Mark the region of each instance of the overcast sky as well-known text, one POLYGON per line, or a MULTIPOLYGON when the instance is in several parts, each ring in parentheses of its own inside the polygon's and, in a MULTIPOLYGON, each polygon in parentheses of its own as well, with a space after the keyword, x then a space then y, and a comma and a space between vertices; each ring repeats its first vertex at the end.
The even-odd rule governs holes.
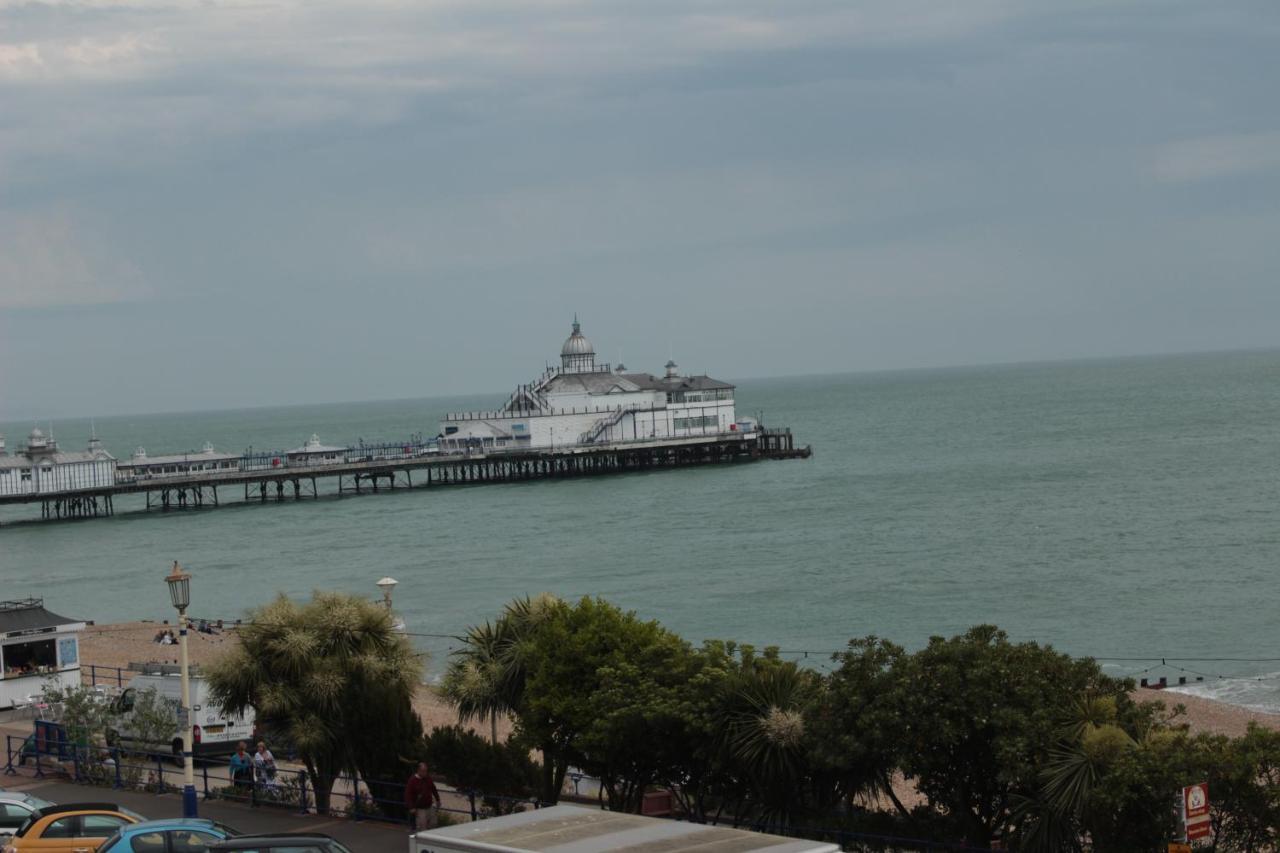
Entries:
POLYGON ((1280 3, 1122 2, 631 0, 183 0, 0 1, 0 420, 509 390, 555 358, 575 310, 602 358, 655 372, 671 353, 684 368, 727 378, 1278 345, 1280 340, 1280 3))

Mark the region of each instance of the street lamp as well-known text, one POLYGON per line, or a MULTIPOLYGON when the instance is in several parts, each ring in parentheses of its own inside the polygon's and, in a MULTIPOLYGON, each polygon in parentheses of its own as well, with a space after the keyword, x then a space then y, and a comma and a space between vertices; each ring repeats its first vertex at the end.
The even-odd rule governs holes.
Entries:
POLYGON ((392 607, 392 594, 395 587, 398 583, 394 578, 389 577, 385 577, 375 583, 382 590, 384 605, 389 612, 392 607))
POLYGON ((184 818, 197 818, 197 799, 194 781, 194 768, 192 746, 192 727, 187 636, 188 632, 186 612, 190 602, 190 574, 183 570, 175 560, 172 570, 166 578, 173 606, 178 612, 180 655, 180 672, 182 713, 179 721, 182 735, 184 769, 183 814, 184 818))

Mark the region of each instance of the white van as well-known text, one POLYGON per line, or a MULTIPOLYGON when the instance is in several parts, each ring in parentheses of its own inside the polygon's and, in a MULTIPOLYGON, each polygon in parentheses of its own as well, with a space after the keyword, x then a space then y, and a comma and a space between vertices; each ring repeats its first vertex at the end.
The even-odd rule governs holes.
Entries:
MULTIPOLYGON (((172 664, 131 664, 130 668, 142 673, 132 678, 113 704, 120 718, 114 729, 107 733, 108 743, 132 748, 171 752, 179 760, 182 753, 181 729, 176 728, 164 742, 142 743, 130 729, 130 716, 138 697, 150 689, 155 689, 160 697, 173 706, 180 720, 181 692, 180 667, 172 664)), ((193 753, 197 755, 231 754, 239 741, 249 742, 251 752, 254 733, 254 713, 250 707, 243 716, 230 715, 210 700, 207 680, 193 666, 190 675, 190 695, 192 710, 192 731, 193 753)))
POLYGON ((742 853, 840 853, 837 844, 770 835, 743 830, 566 805, 556 806, 420 832, 409 836, 409 853, 461 853, 465 851, 511 851, 542 851, 546 853, 593 853, 625 849, 634 853, 681 853, 704 853, 709 850, 729 850, 742 853))

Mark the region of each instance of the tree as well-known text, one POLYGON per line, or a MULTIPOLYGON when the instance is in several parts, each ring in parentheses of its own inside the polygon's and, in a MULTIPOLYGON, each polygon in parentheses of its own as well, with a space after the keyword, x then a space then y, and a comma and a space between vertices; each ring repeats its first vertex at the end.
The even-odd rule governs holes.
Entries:
POLYGON ((59 709, 58 718, 66 730, 69 741, 74 745, 85 747, 97 745, 99 741, 105 741, 105 733, 115 718, 115 711, 106 699, 91 687, 78 685, 64 687, 56 682, 50 681, 43 684, 42 697, 45 703, 59 709))
POLYGON ((669 724, 675 671, 688 649, 682 640, 653 621, 645 622, 600 599, 584 598, 573 606, 561 605, 528 635, 524 687, 517 711, 518 733, 543 753, 543 799, 557 801, 567 768, 574 763, 601 777, 612 806, 621 809, 636 807, 645 787, 657 777, 657 730, 669 724))
POLYGON ((461 648, 453 652, 441 685, 441 692, 457 709, 460 723, 466 723, 473 719, 490 721, 491 743, 497 744, 497 720, 514 713, 522 700, 526 673, 526 661, 531 648, 533 632, 563 604, 549 593, 532 598, 525 596, 508 604, 496 622, 468 628, 461 648))
POLYGON ((811 715, 816 745, 812 759, 815 765, 834 775, 839 796, 848 806, 859 796, 873 797, 882 795, 888 798, 900 815, 906 816, 908 811, 895 794, 891 780, 899 761, 902 720, 887 699, 894 695, 894 681, 902 673, 899 665, 905 650, 889 642, 870 635, 864 639, 850 640, 846 651, 832 656, 839 665, 825 681, 820 699, 811 715))
POLYGON ((514 743, 493 744, 472 732, 459 726, 434 728, 424 739, 424 752, 434 772, 441 773, 449 783, 459 790, 483 794, 485 805, 496 813, 509 813, 518 801, 530 798, 537 788, 540 772, 537 764, 530 759, 528 750, 514 743))
MULTIPOLYGON (((389 731, 404 735, 406 708, 411 715, 411 699, 423 671, 418 656, 404 636, 393 629, 390 612, 373 602, 347 594, 316 592, 311 601, 300 605, 282 595, 266 606, 250 612, 249 622, 237 631, 237 647, 206 669, 214 701, 229 712, 242 713, 251 706, 263 724, 277 731, 295 745, 315 788, 317 811, 327 813, 334 780, 344 772, 354 777, 361 771, 361 747, 389 731)), ((412 744, 395 744, 392 749, 412 750, 412 744)))
POLYGON ((978 626, 950 640, 935 636, 921 651, 897 659, 892 666, 891 692, 885 699, 888 711, 901 722, 901 768, 935 809, 952 820, 956 834, 971 844, 987 844, 995 832, 1009 830, 1012 809, 1020 798, 1033 797, 1039 789, 1039 771, 1060 739, 1061 709, 1080 694, 1116 695, 1124 692, 1123 684, 1105 676, 1093 660, 1078 660, 1033 643, 1010 643, 1006 634, 993 626, 978 626))
MULTIPOLYGON (((806 800, 821 784, 810 761, 812 749, 805 713, 818 689, 820 679, 811 671, 801 669, 792 662, 776 661, 775 665, 745 669, 734 679, 728 705, 722 717, 722 735, 727 754, 736 775, 743 779, 757 815, 757 826, 768 829, 783 830, 800 815, 806 800)), ((817 800, 828 799, 819 793, 817 800)))
POLYGON ((1231 740, 1219 735, 1200 734, 1192 742, 1203 757, 1204 777, 1194 781, 1208 781, 1211 806, 1210 816, 1214 831, 1215 849, 1234 851, 1255 851, 1274 850, 1280 842, 1280 731, 1260 727, 1251 723, 1245 735, 1231 740))

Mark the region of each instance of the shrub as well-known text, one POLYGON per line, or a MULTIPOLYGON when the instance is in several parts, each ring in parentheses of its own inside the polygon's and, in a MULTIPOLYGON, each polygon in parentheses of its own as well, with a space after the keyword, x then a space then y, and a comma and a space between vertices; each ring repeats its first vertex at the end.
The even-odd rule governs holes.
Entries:
POLYGON ((424 752, 433 771, 444 777, 450 785, 461 790, 478 792, 484 795, 486 807, 496 813, 505 813, 511 810, 512 801, 531 798, 537 787, 540 769, 538 764, 531 759, 526 749, 510 741, 496 745, 460 726, 436 727, 423 740, 424 752))

